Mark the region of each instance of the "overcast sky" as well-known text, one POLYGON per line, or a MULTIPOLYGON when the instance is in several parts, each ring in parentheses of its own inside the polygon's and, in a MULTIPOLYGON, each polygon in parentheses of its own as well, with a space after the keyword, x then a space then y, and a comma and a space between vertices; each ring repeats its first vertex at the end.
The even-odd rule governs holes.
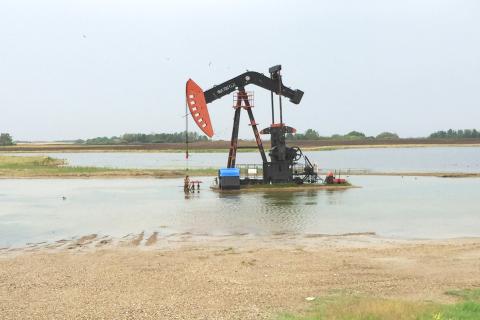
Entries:
MULTIPOLYGON (((406 137, 426 135, 435 130, 454 128, 480 128, 480 1, 405 0, 351 1, 194 1, 124 1, 114 0, 44 1, 1 0, 0 8, 0 132, 9 132, 17 139, 51 140, 119 135, 126 132, 171 132, 184 130, 185 82, 191 77, 205 90, 247 70, 267 73, 270 66, 281 63, 285 85, 306 91, 301 105, 285 104, 285 122, 301 131, 311 127, 325 135, 358 130, 373 135, 389 130, 406 137)), ((232 97, 228 96, 208 105, 217 139, 229 137, 232 123, 232 97)), ((269 92, 256 87, 246 87, 255 92, 255 115, 261 127, 269 126, 269 92)), ((241 137, 252 137, 244 116, 240 132, 241 137)))

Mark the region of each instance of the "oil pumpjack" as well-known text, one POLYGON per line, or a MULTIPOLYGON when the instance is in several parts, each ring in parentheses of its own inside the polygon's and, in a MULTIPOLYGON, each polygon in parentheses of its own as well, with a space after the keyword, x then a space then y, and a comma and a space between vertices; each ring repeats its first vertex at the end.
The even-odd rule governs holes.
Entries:
POLYGON ((316 168, 302 152, 299 147, 290 147, 286 145, 286 134, 297 132, 294 128, 287 126, 283 123, 282 96, 288 98, 292 103, 297 104, 301 102, 304 92, 298 89, 294 90, 282 84, 281 65, 277 65, 269 68, 270 77, 254 71, 248 71, 234 78, 213 87, 205 92, 190 78, 186 83, 186 101, 191 114, 196 124, 208 137, 212 137, 214 133, 208 110, 207 104, 234 92, 234 113, 233 124, 227 168, 236 168, 236 156, 238 145, 238 138, 240 115, 242 109, 247 111, 258 149, 262 159, 263 179, 241 179, 240 184, 262 183, 266 184, 285 183, 315 183, 320 180, 316 168), (271 108, 272 124, 259 132, 252 110, 253 104, 253 93, 245 91, 245 87, 251 84, 258 86, 271 92, 271 108), (269 153, 270 161, 267 159, 260 134, 269 134, 271 142, 269 153), (275 124, 275 111, 274 94, 278 95, 279 113, 279 122, 275 124), (302 158, 304 163, 300 164, 302 158))

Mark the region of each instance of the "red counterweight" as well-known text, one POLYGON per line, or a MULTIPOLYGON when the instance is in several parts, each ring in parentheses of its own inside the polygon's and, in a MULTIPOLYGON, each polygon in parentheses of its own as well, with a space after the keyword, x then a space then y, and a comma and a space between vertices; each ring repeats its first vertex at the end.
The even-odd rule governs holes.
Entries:
POLYGON ((187 104, 191 114, 198 127, 209 137, 211 138, 214 134, 213 128, 211 122, 203 90, 191 79, 188 79, 186 86, 186 94, 187 104))

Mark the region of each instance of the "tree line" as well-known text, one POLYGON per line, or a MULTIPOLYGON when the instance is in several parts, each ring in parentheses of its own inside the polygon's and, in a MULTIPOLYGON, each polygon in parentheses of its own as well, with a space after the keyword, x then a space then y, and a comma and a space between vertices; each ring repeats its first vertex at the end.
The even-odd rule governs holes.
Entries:
MULTIPOLYGON (((84 140, 80 140, 74 141, 78 144, 99 145, 126 144, 143 144, 166 143, 182 143, 186 141, 186 135, 184 130, 183 132, 167 133, 154 133, 150 134, 136 133, 127 133, 120 136, 106 137, 98 137, 90 139, 84 140)), ((195 132, 188 132, 188 141, 192 142, 201 141, 207 141, 208 138, 195 132)))
POLYGON ((348 133, 343 135, 339 134, 335 134, 330 136, 321 136, 316 130, 312 129, 308 129, 303 133, 290 134, 285 135, 287 140, 347 140, 370 139, 400 139, 398 134, 390 132, 383 132, 375 136, 368 136, 361 132, 357 131, 352 131, 348 133))
MULTIPOLYGON (((367 139, 377 139, 381 140, 396 139, 400 139, 398 134, 391 132, 383 132, 375 136, 368 136, 361 132, 356 131, 352 131, 344 135, 336 134, 329 136, 321 136, 315 129, 308 129, 303 133, 289 134, 285 135, 287 140, 344 140, 367 139)), ((436 131, 425 138, 436 139, 463 139, 480 138, 480 131, 473 129, 464 129, 456 130, 450 129, 446 131, 436 131)))
MULTIPOLYGON (((136 133, 127 133, 120 136, 106 137, 98 137, 85 140, 79 139, 74 141, 78 144, 98 145, 133 144, 177 143, 183 143, 186 141, 185 136, 185 131, 172 133, 154 133, 150 134, 136 133)), ((398 134, 391 132, 383 132, 375 136, 370 136, 358 131, 352 131, 345 134, 336 134, 329 136, 323 136, 313 129, 307 129, 304 133, 289 134, 285 135, 287 140, 345 140, 368 139, 388 140, 389 139, 400 139, 398 134)), ((457 130, 451 129, 433 132, 426 138, 435 139, 467 139, 480 138, 480 131, 476 129, 461 129, 457 130)), ((8 146, 15 145, 14 138, 8 133, 0 133, 0 146, 8 146)), ((206 136, 193 132, 188 132, 188 138, 189 142, 206 141, 210 140, 206 136)))
POLYGON ((456 130, 450 129, 446 131, 438 131, 433 133, 428 137, 433 138, 445 138, 449 139, 468 138, 480 138, 480 132, 475 129, 470 129, 456 130))

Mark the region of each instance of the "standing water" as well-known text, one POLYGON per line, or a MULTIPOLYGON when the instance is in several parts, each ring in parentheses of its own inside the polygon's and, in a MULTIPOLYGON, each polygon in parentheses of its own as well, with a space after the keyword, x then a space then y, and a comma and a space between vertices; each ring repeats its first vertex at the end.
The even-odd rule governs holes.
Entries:
POLYGON ((199 193, 184 195, 181 179, 77 179, 0 180, 0 247, 20 246, 31 242, 52 241, 71 238, 93 233, 118 237, 133 233, 158 231, 160 235, 190 232, 199 235, 232 235, 239 234, 266 235, 284 233, 304 235, 313 234, 338 234, 364 232, 374 232, 380 236, 404 238, 440 238, 480 236, 480 218, 478 207, 480 196, 480 179, 449 179, 429 177, 383 177, 364 176, 351 178, 351 182, 362 187, 336 191, 316 190, 293 192, 268 192, 229 194, 222 194, 209 190, 208 185, 212 178, 204 178, 204 187, 199 193))
MULTIPOLYGON (((306 155, 322 169, 358 169, 381 172, 480 172, 480 147, 426 147, 424 148, 378 148, 350 149, 327 151, 305 151, 306 155)), ((185 168, 186 163, 185 156, 183 152, 173 153, 151 153, 131 152, 95 153, 19 153, 10 155, 47 155, 55 158, 66 159, 71 166, 92 166, 118 168, 169 169, 185 168)), ((190 153, 189 165, 192 168, 218 168, 225 167, 228 153, 220 152, 213 153, 190 153)), ((238 152, 237 157, 237 163, 262 163, 258 152, 238 152)))

